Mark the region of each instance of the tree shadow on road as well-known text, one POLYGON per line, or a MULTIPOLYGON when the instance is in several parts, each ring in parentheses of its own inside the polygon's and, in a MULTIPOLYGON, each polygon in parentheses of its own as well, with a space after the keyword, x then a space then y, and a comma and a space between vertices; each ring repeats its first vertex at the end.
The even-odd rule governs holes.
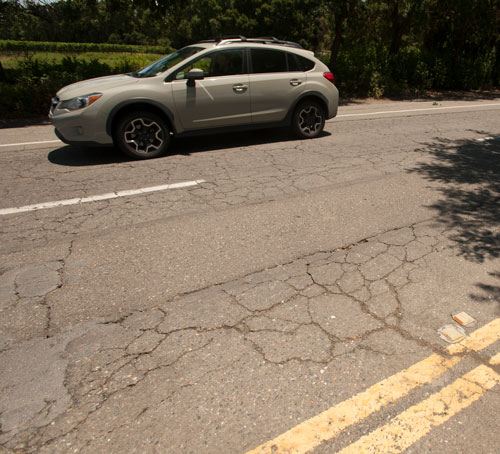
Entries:
MULTIPOLYGON (((500 285, 483 284, 479 283, 481 284, 476 284, 476 286, 483 294, 472 294, 471 297, 473 300, 483 302, 489 302, 493 299, 500 302, 500 285)), ((495 278, 497 278, 500 282, 500 272, 493 272, 488 274, 495 278)))
POLYGON ((440 190, 443 195, 443 200, 431 206, 439 212, 439 221, 455 232, 453 239, 458 242, 462 253, 468 259, 481 262, 488 258, 500 258, 500 136, 481 132, 481 139, 452 141, 442 138, 421 151, 429 153, 434 159, 430 162, 421 163, 410 171, 419 173, 429 180, 447 184, 440 190))
MULTIPOLYGON (((446 184, 440 190, 444 198, 432 206, 439 214, 438 222, 444 225, 451 232, 451 239, 457 242, 461 255, 469 260, 481 263, 486 260, 500 257, 500 135, 481 131, 474 131, 482 136, 478 139, 453 141, 446 139, 437 139, 435 143, 427 144, 426 148, 417 151, 430 154, 431 160, 419 164, 410 171, 423 175, 428 180, 446 184)), ((481 295, 470 295, 473 299, 483 301, 500 300, 500 287, 489 284, 476 284, 481 295)), ((500 273, 490 273, 493 277, 500 278, 500 273)))

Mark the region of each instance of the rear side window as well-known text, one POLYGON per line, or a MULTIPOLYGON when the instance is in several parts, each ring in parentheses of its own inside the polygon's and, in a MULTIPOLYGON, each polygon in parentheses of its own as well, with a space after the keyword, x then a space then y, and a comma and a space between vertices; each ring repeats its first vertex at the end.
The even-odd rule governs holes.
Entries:
POLYGON ((287 53, 288 65, 289 71, 301 71, 303 72, 308 71, 314 68, 315 64, 314 62, 304 57, 291 53, 287 53))
POLYGON ((265 49, 251 49, 251 57, 253 73, 266 73, 287 72, 287 62, 286 53, 281 51, 265 49))

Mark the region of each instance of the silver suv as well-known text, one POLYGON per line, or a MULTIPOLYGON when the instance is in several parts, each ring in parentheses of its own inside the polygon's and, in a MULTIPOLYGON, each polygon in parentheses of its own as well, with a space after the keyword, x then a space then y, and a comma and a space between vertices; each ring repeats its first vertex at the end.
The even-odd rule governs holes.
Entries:
POLYGON ((172 53, 137 72, 82 81, 62 88, 53 99, 49 115, 54 126, 56 134, 64 143, 86 145, 115 145, 126 154, 135 158, 153 158, 166 153, 172 135, 206 132, 211 133, 237 128, 259 128, 284 125, 291 125, 297 136, 304 139, 317 137, 322 131, 326 120, 337 115, 338 91, 334 84, 333 76, 328 67, 296 43, 269 38, 248 39, 240 36, 217 40, 203 41, 172 53))

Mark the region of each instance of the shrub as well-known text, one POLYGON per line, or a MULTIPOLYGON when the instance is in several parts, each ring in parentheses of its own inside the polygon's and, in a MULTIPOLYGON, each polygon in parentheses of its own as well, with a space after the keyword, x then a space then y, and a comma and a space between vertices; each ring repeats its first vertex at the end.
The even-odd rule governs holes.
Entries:
POLYGON ((384 95, 384 90, 385 48, 372 46, 357 47, 357 48, 342 50, 339 54, 334 68, 331 68, 335 76, 336 84, 343 96, 373 96, 378 97, 384 95))
POLYGON ((152 58, 145 58, 139 55, 126 55, 116 61, 112 65, 94 58, 89 60, 68 56, 63 57, 61 61, 57 62, 53 60, 42 60, 31 56, 19 59, 15 68, 5 68, 5 81, 0 84, 0 117, 16 117, 47 113, 50 105, 50 100, 61 87, 81 80, 113 74, 125 73, 136 70, 150 62, 152 58))
MULTIPOLYGON (((368 45, 342 49, 338 56, 335 66, 332 70, 335 76, 335 82, 343 96, 354 96, 413 95, 429 89, 450 90, 468 90, 490 88, 495 85, 494 75, 495 65, 495 55, 494 50, 473 60, 455 55, 441 55, 434 51, 424 51, 415 47, 408 47, 400 49, 398 53, 391 56, 385 46, 368 45)), ((329 53, 323 53, 318 56, 328 65, 329 53)))
POLYGON ((51 52, 72 53, 95 52, 141 53, 151 53, 164 54, 172 52, 173 48, 169 45, 155 46, 147 46, 101 43, 76 43, 54 42, 22 41, 4 40, 0 40, 0 52, 8 51, 25 53, 26 52, 51 52))

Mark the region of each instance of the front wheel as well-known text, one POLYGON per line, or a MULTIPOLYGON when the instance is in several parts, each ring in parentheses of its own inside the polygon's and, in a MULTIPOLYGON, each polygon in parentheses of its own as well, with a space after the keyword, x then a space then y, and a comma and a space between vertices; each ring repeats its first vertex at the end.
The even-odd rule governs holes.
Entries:
POLYGON ((165 121, 159 116, 151 112, 145 111, 138 111, 129 113, 120 118, 116 127, 114 137, 115 143, 121 151, 130 156, 137 159, 147 159, 161 156, 166 153, 170 140, 170 135, 168 127, 165 121))
POLYGON ((299 138, 304 139, 314 138, 319 136, 323 130, 325 122, 325 114, 322 107, 319 103, 312 101, 302 101, 297 107, 294 112, 292 123, 293 130, 299 138))

